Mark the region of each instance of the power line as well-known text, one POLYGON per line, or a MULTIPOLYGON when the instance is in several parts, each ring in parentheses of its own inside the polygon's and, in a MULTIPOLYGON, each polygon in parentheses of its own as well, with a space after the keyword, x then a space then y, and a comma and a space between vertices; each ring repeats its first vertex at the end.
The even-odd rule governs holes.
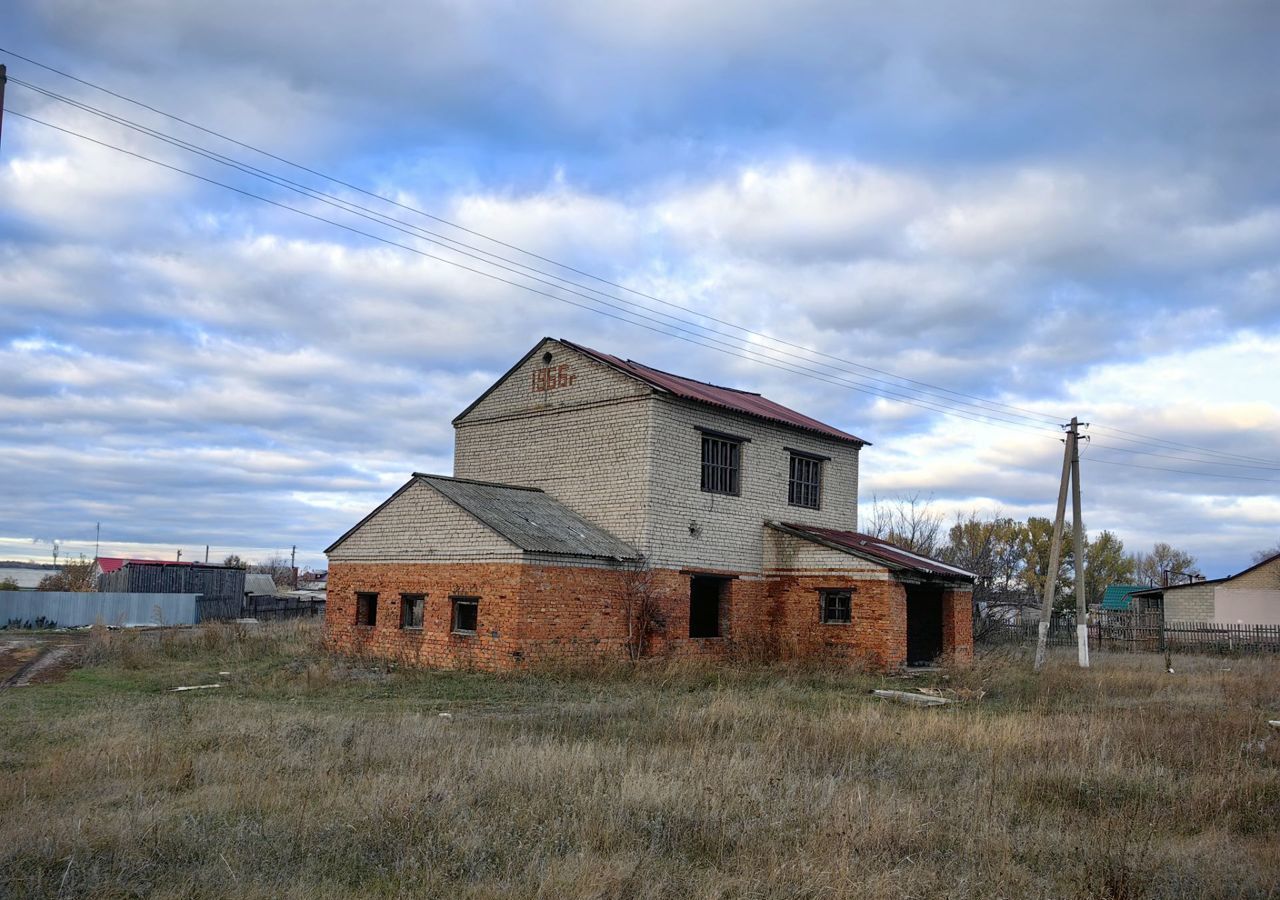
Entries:
POLYGON ((1280 466, 1269 466, 1196 459, 1183 456, 1175 456, 1142 450, 1138 450, 1093 442, 1095 447, 1105 450, 1126 453, 1144 455, 1182 462, 1222 466, 1226 467, 1273 471, 1280 471, 1280 466))
POLYGON ((1091 457, 1091 462, 1108 465, 1119 466, 1182 474, 1200 477, 1224 478, 1280 484, 1280 479, 1274 479, 1224 473, 1202 472, 1180 469, 1150 466, 1091 457))
MULTIPOLYGON (((462 242, 298 183, 210 150, 18 79, 13 79, 16 84, 223 165, 400 232, 429 241, 453 252, 531 280, 631 314, 629 310, 568 288, 580 288, 600 297, 660 315, 678 324, 673 326, 687 334, 696 334, 678 326, 687 326, 737 342, 730 344, 697 332, 696 336, 750 353, 756 352, 745 340, 688 320, 622 298, 462 242), (513 269, 500 263, 507 263, 563 283, 566 287, 513 269)), ((1049 419, 1040 420, 971 403, 934 396, 918 389, 853 372, 783 350, 762 348, 772 353, 817 365, 858 378, 860 384, 870 383, 912 392, 921 396, 916 399, 947 405, 958 403, 974 414, 993 417, 1014 424, 1025 421, 1040 427, 1057 422, 1049 419)), ((883 389, 881 395, 904 400, 904 395, 883 389)), ((982 401, 998 408, 1004 405, 992 401, 982 401)))
POLYGON ((0 51, 113 97, 317 177, 448 226, 527 256, 606 285, 741 331, 745 334, 868 371, 935 391, 1024 414, 1038 420, 1043 424, 1058 424, 1061 418, 928 383, 829 354, 769 335, 632 288, 528 250, 332 176, 168 112, 0 46, 0 51))
MULTIPOLYGON (((607 312, 471 266, 426 252, 406 244, 309 212, 115 145, 11 109, 10 114, 66 134, 268 204, 416 254, 428 259, 440 262, 595 313, 728 355, 820 381, 834 386, 843 387, 883 399, 892 399, 924 409, 997 427, 1018 428, 1045 434, 1042 429, 993 417, 977 418, 949 408, 934 405, 918 398, 886 397, 886 392, 878 392, 843 379, 837 379, 788 363, 770 359, 741 348, 741 352, 705 343, 696 337, 690 337, 607 312)), ((676 327, 629 310, 622 310, 626 315, 655 322, 662 326, 676 327)), ((597 303, 602 301, 587 297, 597 303)))
MULTIPOLYGON (((538 254, 520 247, 466 227, 457 223, 425 211, 365 189, 351 183, 295 162, 268 151, 191 121, 120 93, 62 70, 38 61, 26 56, 4 48, 0 48, 0 52, 3 52, 36 66, 108 95, 212 136, 266 157, 301 171, 349 189, 356 192, 414 213, 448 226, 537 260, 579 275, 594 281, 658 303, 734 329, 752 337, 756 337, 769 342, 798 350, 810 355, 828 359, 859 370, 874 372, 895 379, 893 383, 863 375, 858 375, 847 370, 824 363, 805 359, 804 362, 813 362, 827 369, 835 369, 873 383, 885 384, 904 390, 911 391, 924 396, 918 397, 914 396, 909 400, 891 392, 885 391, 878 392, 848 384, 842 385, 876 396, 881 396, 899 400, 903 402, 951 415, 956 415, 962 418, 969 418, 974 421, 986 421, 992 424, 1003 422, 1008 426, 1019 426, 1030 429, 1032 427, 1026 423, 1034 422, 1041 427, 1047 426, 1051 421, 1057 424, 1057 420, 1048 417, 1042 413, 998 401, 994 401, 941 386, 901 376, 891 372, 862 364, 794 343, 760 332, 754 331, 738 324, 683 306, 609 280, 550 258, 538 254), (944 393, 953 397, 964 398, 958 402, 965 408, 965 412, 970 412, 983 418, 975 418, 960 414, 953 409, 947 410, 938 408, 931 403, 954 404, 958 401, 950 401, 940 397, 931 396, 929 392, 944 393), (903 382, 920 386, 920 388, 912 388, 896 382, 903 382), (1011 418, 1002 418, 1006 416, 1011 418)), ((187 150, 217 161, 225 165, 229 165, 255 177, 261 177, 271 181, 279 186, 287 187, 322 202, 333 201, 328 205, 341 204, 340 208, 352 215, 362 215, 357 210, 369 213, 379 218, 371 221, 377 221, 385 227, 396 227, 389 223, 399 223, 422 233, 412 235, 430 241, 465 256, 473 256, 452 246, 439 243, 442 241, 458 245, 485 255, 537 273, 620 302, 646 310, 673 320, 678 323, 707 332, 734 340, 745 341, 698 323, 693 322, 635 303, 578 283, 510 259, 436 233, 427 231, 416 226, 357 205, 346 200, 328 195, 313 188, 290 181, 282 176, 262 170, 245 163, 231 159, 206 148, 201 148, 197 146, 130 121, 101 110, 96 109, 73 99, 64 97, 46 89, 15 79, 11 75, 10 80, 23 86, 36 91, 49 97, 69 104, 142 132, 187 150), (423 237, 429 234, 431 237, 423 237)), ((1237 459, 1266 464, 1259 466, 1239 466, 1229 463, 1220 463, 1214 460, 1200 460, 1184 459, 1188 462, 1200 462, 1206 465, 1214 465, 1231 466, 1239 468, 1271 468, 1277 465, 1276 461, 1247 456, 1171 441, 1161 438, 1107 426, 1095 425, 1099 429, 1131 437, 1122 437, 1116 436, 1111 439, 1140 446, 1153 446, 1157 447, 1179 449, 1196 453, 1212 455, 1224 459, 1237 459)), ((300 210, 295 209, 238 189, 203 177, 174 167, 169 167, 209 182, 241 193, 304 215, 311 215, 300 210)), ((734 344, 726 344, 722 341, 717 341, 705 334, 696 334, 697 338, 723 344, 733 348, 738 352, 730 355, 738 355, 742 358, 748 358, 739 354, 746 353, 754 357, 760 356, 754 350, 734 344)), ((358 234, 398 246, 404 246, 392 241, 387 241, 383 238, 316 216, 310 216, 318 220, 341 227, 358 234)), ((795 354, 772 347, 766 347, 769 353, 792 357, 796 359, 803 359, 795 354)), ((635 316, 652 321, 657 321, 648 316, 643 316, 629 309, 622 310, 626 315, 635 316)), ((784 361, 784 365, 778 365, 774 363, 763 363, 787 371, 795 371, 784 366, 790 366, 795 364, 784 361)), ((675 325, 665 322, 660 322, 664 327, 674 328, 687 334, 695 334, 675 325)), ((1162 454, 1112 447, 1125 452, 1142 453, 1154 456, 1160 456, 1162 454)), ((603 303, 595 297, 585 297, 592 302, 619 309, 611 303, 603 303)), ((421 254, 452 265, 460 265, 453 261, 431 256, 427 254, 421 254)), ((64 129, 60 129, 69 134, 89 140, 95 139, 64 129)), ((491 273, 480 272, 462 264, 461 268, 491 277, 491 273)), ((539 278, 534 278, 523 273, 515 273, 520 277, 529 278, 534 281, 545 283, 539 278)), ((511 270, 488 260, 480 260, 487 265, 493 265, 501 269, 511 270)), ((167 165, 137 154, 130 154, 159 165, 167 165)), ((54 128, 59 127, 27 116, 23 117, 54 128)), ((113 149, 128 153, 131 153, 103 142, 97 142, 113 149)), ((640 324, 617 316, 609 316, 633 324, 640 324)), ((558 285, 551 285, 555 290, 568 290, 558 285)), ((531 290, 527 285, 515 284, 515 286, 531 290)), ((679 336, 663 331, 657 332, 674 337, 679 336)), ((690 340, 691 343, 696 343, 702 346, 709 346, 704 343, 690 340)), ((604 313, 591 307, 583 307, 592 311, 604 313)), ((560 297, 553 296, 553 299, 569 302, 560 297)), ((571 303, 571 305, 581 306, 581 304, 571 303)), ((846 379, 838 379, 843 384, 846 379)), ((753 361, 764 362, 758 358, 753 361)), ((367 214, 362 218, 371 218, 367 214)), ((1179 457, 1168 457, 1176 459, 1183 459, 1179 457)), ((395 230, 404 231, 403 227, 395 230)), ((498 278, 497 280, 506 281, 506 279, 498 278)), ((567 291, 572 294, 578 291, 567 291)), ((829 373, 821 372, 824 376, 829 373)), ((545 293, 540 290, 536 293, 545 293)), ((413 250, 414 248, 403 247, 413 250)), ((652 328, 648 330, 658 330, 652 328)), ((723 350, 719 352, 729 352, 723 350)))

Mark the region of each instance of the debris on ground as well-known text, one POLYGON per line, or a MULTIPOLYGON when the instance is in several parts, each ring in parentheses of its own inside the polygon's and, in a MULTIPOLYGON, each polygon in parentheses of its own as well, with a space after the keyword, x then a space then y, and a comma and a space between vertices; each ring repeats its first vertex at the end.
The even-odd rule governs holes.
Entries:
POLYGON ((221 688, 223 685, 220 683, 213 683, 211 684, 207 684, 187 686, 181 686, 169 689, 169 692, 179 692, 196 690, 221 688))
POLYGON ((927 694, 893 690, 873 690, 872 692, 876 697, 919 706, 938 706, 947 704, 953 701, 944 697, 927 694))

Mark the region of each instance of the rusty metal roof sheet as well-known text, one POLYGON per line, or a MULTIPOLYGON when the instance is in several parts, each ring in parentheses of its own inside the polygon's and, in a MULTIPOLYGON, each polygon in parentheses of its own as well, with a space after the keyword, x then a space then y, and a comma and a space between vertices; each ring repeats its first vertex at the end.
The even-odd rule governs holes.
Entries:
POLYGON ((777 423, 812 432, 837 440, 865 445, 870 442, 783 406, 759 394, 711 384, 665 372, 631 360, 625 360, 560 338, 560 343, 640 380, 657 389, 685 399, 708 404, 777 423))
POLYGON ((475 518, 523 551, 543 554, 623 560, 639 559, 639 552, 607 531, 591 523, 540 489, 415 473, 415 478, 424 482, 475 518))
POLYGON ((893 569, 912 571, 929 576, 950 579, 971 581, 977 578, 975 574, 935 559, 918 554, 867 534, 792 523, 777 523, 772 526, 795 536, 860 556, 893 569))

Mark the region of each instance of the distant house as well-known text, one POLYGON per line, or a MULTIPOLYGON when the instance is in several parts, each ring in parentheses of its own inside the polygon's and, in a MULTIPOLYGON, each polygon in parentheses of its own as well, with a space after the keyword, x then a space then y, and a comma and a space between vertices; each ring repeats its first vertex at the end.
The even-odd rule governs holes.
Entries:
POLYGON ((1132 601, 1154 608, 1163 609, 1165 621, 1261 624, 1280 624, 1280 553, 1234 575, 1216 579, 1196 581, 1181 585, 1144 589, 1131 593, 1132 601))
POLYGON ((243 568, 201 563, 100 557, 96 561, 98 589, 104 592, 135 593, 189 593, 201 595, 200 619, 238 617, 245 598, 245 572, 243 568))
POLYGON ((1099 609, 1106 611, 1123 611, 1136 608, 1133 603, 1133 595, 1150 589, 1150 585, 1120 584, 1109 585, 1106 589, 1099 609))
POLYGON ((247 573, 245 577, 245 593, 252 595, 277 595, 277 588, 271 575, 266 573, 247 573))

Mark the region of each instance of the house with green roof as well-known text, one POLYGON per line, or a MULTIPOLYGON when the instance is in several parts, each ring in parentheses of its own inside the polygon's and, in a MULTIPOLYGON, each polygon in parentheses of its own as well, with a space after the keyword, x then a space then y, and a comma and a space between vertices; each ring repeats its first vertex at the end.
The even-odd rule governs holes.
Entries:
POLYGON ((1101 605, 1101 609, 1109 611, 1127 610, 1131 608, 1132 595, 1136 592, 1146 590, 1150 587, 1146 585, 1120 584, 1112 584, 1106 588, 1101 605))

